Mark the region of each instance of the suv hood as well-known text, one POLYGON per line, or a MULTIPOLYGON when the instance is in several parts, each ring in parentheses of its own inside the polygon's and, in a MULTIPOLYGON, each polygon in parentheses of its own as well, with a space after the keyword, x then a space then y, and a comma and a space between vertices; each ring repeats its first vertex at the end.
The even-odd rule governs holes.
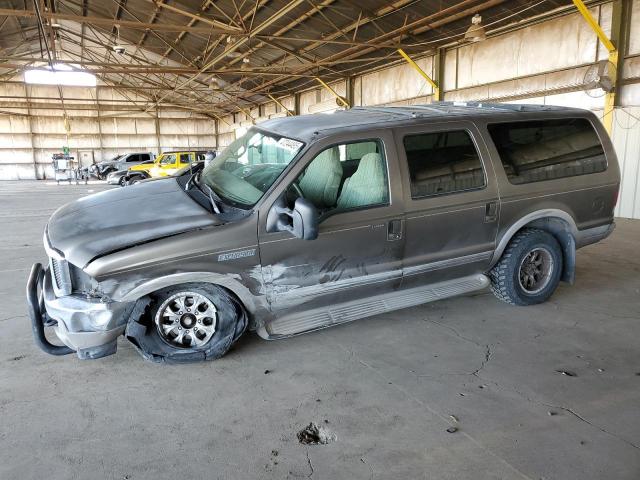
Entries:
POLYGON ((60 208, 50 218, 46 231, 46 237, 50 247, 62 253, 69 262, 82 268, 96 257, 142 243, 192 230, 221 224, 221 221, 190 198, 177 183, 175 178, 145 182, 132 186, 102 192, 79 199, 60 208))

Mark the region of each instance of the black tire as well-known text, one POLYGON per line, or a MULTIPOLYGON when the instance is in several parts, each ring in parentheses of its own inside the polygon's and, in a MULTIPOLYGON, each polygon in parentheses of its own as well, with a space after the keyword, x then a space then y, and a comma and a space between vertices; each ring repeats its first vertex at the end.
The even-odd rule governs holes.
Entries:
POLYGON ((499 261, 490 272, 491 290, 497 298, 512 305, 525 306, 543 303, 550 297, 558 286, 563 268, 563 257, 561 247, 553 235, 540 229, 527 228, 520 231, 512 238, 499 261), (539 260, 541 265, 536 265, 539 260), (540 279, 537 283, 536 278, 540 279))
POLYGON ((124 176, 120 178, 119 183, 120 186, 123 187, 127 185, 127 181, 126 176, 124 176))
POLYGON ((153 294, 147 313, 136 320, 129 321, 125 333, 126 338, 131 341, 141 355, 147 360, 158 363, 185 363, 217 359, 223 356, 246 330, 248 320, 244 309, 240 303, 223 288, 209 284, 195 284, 191 283, 177 286, 162 290, 153 294), (188 346, 178 347, 162 336, 156 321, 159 308, 173 297, 187 292, 201 295, 211 302, 216 308, 216 320, 215 331, 206 344, 198 347, 188 346))

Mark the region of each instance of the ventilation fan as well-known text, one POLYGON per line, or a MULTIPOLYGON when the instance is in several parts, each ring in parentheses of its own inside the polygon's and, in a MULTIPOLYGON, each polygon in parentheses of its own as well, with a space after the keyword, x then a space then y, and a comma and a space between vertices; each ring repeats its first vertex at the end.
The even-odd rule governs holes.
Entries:
POLYGON ((616 66, 608 60, 603 60, 589 67, 585 73, 583 81, 583 88, 588 95, 595 98, 601 97, 613 91, 615 87, 615 83, 610 73, 616 66))

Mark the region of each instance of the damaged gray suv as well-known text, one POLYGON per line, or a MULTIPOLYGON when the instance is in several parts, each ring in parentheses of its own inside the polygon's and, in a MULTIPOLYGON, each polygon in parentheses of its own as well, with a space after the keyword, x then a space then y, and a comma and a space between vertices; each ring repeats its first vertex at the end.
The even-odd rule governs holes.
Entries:
POLYGON ((426 106, 357 108, 333 114, 274 119, 248 130, 211 163, 171 177, 87 196, 60 208, 52 216, 43 235, 49 265, 33 265, 26 292, 36 343, 50 354, 76 353, 81 358, 96 358, 115 353, 119 335, 124 335, 147 360, 174 363, 220 358, 247 329, 255 330, 263 339, 276 339, 490 287, 498 298, 513 305, 533 305, 549 299, 560 281, 574 283, 576 250, 610 235, 620 179, 616 156, 606 132, 592 113, 576 109, 537 106, 439 103, 426 106), (63 345, 54 345, 45 336, 45 327, 52 327, 63 345))

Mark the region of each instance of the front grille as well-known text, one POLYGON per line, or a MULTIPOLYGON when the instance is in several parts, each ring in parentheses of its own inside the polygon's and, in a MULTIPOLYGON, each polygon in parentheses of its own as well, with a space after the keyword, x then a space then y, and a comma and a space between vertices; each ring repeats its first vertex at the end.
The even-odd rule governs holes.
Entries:
POLYGON ((98 285, 96 281, 81 269, 77 267, 72 264, 68 264, 69 266, 71 282, 73 288, 73 292, 78 293, 82 293, 86 295, 92 295, 96 292, 98 285))
POLYGON ((50 258, 50 265, 52 276, 52 283, 56 296, 66 296, 72 294, 72 287, 69 269, 69 265, 67 261, 63 259, 50 258))

